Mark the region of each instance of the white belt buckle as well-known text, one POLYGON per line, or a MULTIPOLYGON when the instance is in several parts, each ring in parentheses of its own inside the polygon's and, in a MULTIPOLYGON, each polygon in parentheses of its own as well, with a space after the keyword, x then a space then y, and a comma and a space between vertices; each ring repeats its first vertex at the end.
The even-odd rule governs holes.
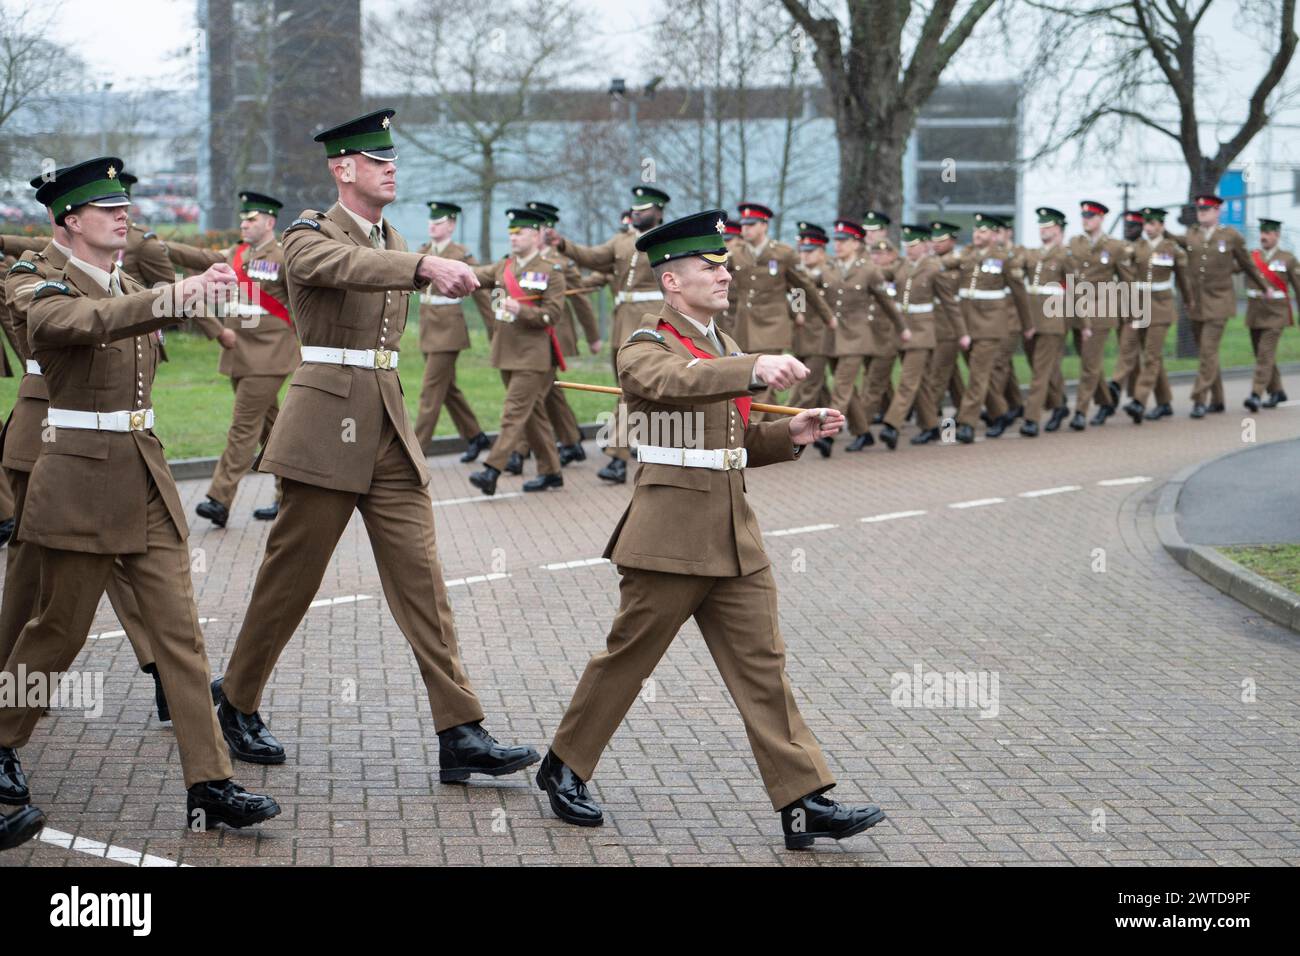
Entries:
POLYGON ((744 449, 723 449, 723 470, 738 470, 743 468, 744 449))
POLYGON ((374 359, 375 367, 381 369, 389 369, 392 365, 393 350, 385 349, 377 349, 374 353, 374 359))
POLYGON ((131 430, 140 431, 145 430, 146 416, 144 410, 137 410, 130 413, 129 420, 129 426, 131 430))

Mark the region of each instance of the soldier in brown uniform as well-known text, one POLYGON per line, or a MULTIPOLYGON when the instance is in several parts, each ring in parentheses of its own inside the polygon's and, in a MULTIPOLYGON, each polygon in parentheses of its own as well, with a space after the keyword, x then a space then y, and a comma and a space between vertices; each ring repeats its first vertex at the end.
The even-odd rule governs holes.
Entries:
POLYGON ((1264 294, 1273 288, 1262 276, 1247 251, 1244 237, 1234 228, 1218 224, 1223 199, 1211 193, 1195 196, 1197 224, 1188 230, 1182 241, 1188 253, 1190 271, 1193 279, 1196 311, 1190 314, 1194 336, 1199 354, 1198 374, 1191 393, 1193 405, 1191 417, 1202 418, 1208 412, 1223 412, 1225 408, 1219 361, 1220 344, 1227 321, 1236 314, 1237 306, 1233 274, 1242 272, 1253 287, 1264 294))
POLYGON ((1066 220, 1064 213, 1050 207, 1040 207, 1036 210, 1042 247, 1026 251, 1024 261, 1025 288, 1029 310, 1029 320, 1023 332, 1027 342, 1031 342, 1032 379, 1019 434, 1035 438, 1039 433, 1039 420, 1045 407, 1059 410, 1065 399, 1059 377, 1066 328, 1064 315, 1065 281, 1074 268, 1062 242, 1066 220))
POLYGON ((471 474, 468 480, 486 495, 495 495, 498 479, 510 456, 525 442, 536 456, 538 476, 522 484, 525 492, 543 491, 564 486, 554 432, 546 410, 546 400, 553 387, 556 366, 565 367, 555 328, 563 317, 565 307, 563 266, 541 254, 542 232, 547 220, 543 213, 521 208, 507 210, 511 254, 489 265, 475 267, 473 273, 498 303, 494 316, 495 330, 492 341, 491 362, 499 371, 506 390, 498 439, 485 461, 484 470, 471 474))
MULTIPOLYGON (((203 502, 196 505, 196 513, 221 528, 226 526, 240 479, 252 468, 258 446, 265 446, 279 411, 278 394, 285 380, 298 366, 301 355, 288 304, 289 297, 283 271, 283 252, 274 230, 282 204, 271 196, 245 190, 240 195, 241 242, 228 250, 212 251, 174 243, 168 250, 175 264, 198 271, 219 260, 230 264, 239 279, 239 300, 227 303, 223 319, 204 314, 194 318, 201 331, 223 347, 218 372, 229 377, 236 397, 226 444, 203 502)), ((253 510, 257 520, 273 520, 279 512, 279 481, 274 504, 253 510)))
POLYGON ((678 220, 641 237, 637 246, 652 260, 667 298, 654 327, 636 330, 618 352, 619 380, 633 411, 677 421, 684 414, 704 417, 701 447, 686 448, 681 429, 669 446, 641 445, 635 492, 604 553, 620 568, 620 606, 603 651, 589 661, 536 780, 563 821, 580 826, 600 826, 604 814, 585 788, 605 748, 638 693, 686 620, 694 617, 741 714, 773 808, 780 811, 787 848, 808 848, 817 837, 840 839, 865 830, 885 818, 878 806, 845 807, 823 796, 835 783, 812 733, 800 715, 784 665, 784 648, 776 612, 776 589, 759 530, 744 493, 743 469, 797 458, 807 443, 838 431, 844 419, 833 410, 811 409, 781 421, 755 423, 750 416, 751 395, 759 389, 787 387, 806 376, 806 368, 790 355, 743 355, 733 340, 717 332, 713 317, 727 307, 729 276, 721 234, 725 213, 717 209, 678 220))
MULTIPOLYGON (((737 340, 748 353, 779 354, 793 347, 795 328, 806 324, 808 311, 815 312, 823 325, 830 321, 830 310, 817 292, 817 285, 798 270, 798 257, 793 248, 768 237, 772 209, 757 203, 742 202, 738 208, 743 241, 730 267, 733 276, 729 302, 734 303, 737 340), (788 297, 793 290, 800 297, 793 305, 788 297)), ((772 394, 765 392, 756 397, 755 401, 768 402, 772 394)))
MULTIPOLYGON (((50 395, 49 424, 55 431, 43 447, 30 476, 20 536, 41 548, 40 593, 34 618, 26 624, 4 666, 8 675, 63 673, 81 650, 118 554, 139 597, 171 709, 187 794, 188 825, 201 829, 219 822, 242 828, 279 814, 277 802, 235 786, 208 698, 209 668, 195 606, 183 510, 161 446, 153 433, 152 386, 161 350, 160 329, 173 323, 189 301, 235 283, 229 266, 215 265, 202 276, 151 291, 122 273, 114 258, 128 237, 127 198, 116 178, 122 161, 106 157, 56 171, 41 199, 68 232, 71 253, 61 278, 36 284, 28 309, 28 332, 34 358, 41 365, 50 395)), ((26 744, 43 708, 29 698, 21 706, 0 706, 0 803, 21 804, 31 799, 14 750, 26 744)))
POLYGON ((285 230, 283 240, 290 304, 302 344, 302 362, 292 379, 276 426, 257 466, 283 479, 282 511, 270 531, 250 603, 225 675, 213 684, 219 724, 233 755, 254 763, 284 763, 286 754, 257 711, 276 662, 315 597, 339 539, 357 510, 364 520, 389 608, 417 658, 439 739, 440 780, 465 781, 472 772, 500 776, 539 760, 532 747, 502 747, 481 725, 483 710, 460 660, 453 618, 437 554, 426 463, 408 419, 396 370, 402 331, 419 313, 418 291, 432 286, 443 296, 464 296, 478 287, 470 266, 461 262, 408 252, 404 239, 383 216, 383 208, 396 198, 396 154, 391 133, 392 109, 376 111, 320 133, 339 200, 326 212, 308 210, 285 230))
MULTIPOLYGON (((552 229, 547 230, 545 241, 558 252, 569 257, 580 267, 608 274, 615 305, 609 335, 610 342, 621 342, 652 313, 663 298, 651 270, 635 247, 636 240, 642 233, 659 225, 663 220, 663 208, 671 199, 666 192, 648 185, 639 185, 631 189, 633 197, 630 228, 624 229, 599 246, 584 246, 571 242, 552 229)), ((617 437, 625 431, 619 402, 612 425, 615 440, 604 449, 611 459, 596 475, 604 480, 620 484, 626 481, 629 450, 617 443, 617 437)), ((617 351, 611 347, 611 363, 617 351)))
POLYGON ((1142 351, 1139 376, 1131 399, 1123 408, 1136 424, 1172 415, 1172 397, 1163 364, 1163 349, 1166 336, 1177 317, 1174 305, 1173 287, 1175 282, 1189 312, 1194 306, 1194 295, 1187 254, 1179 244, 1165 233, 1165 208, 1147 207, 1142 210, 1144 221, 1144 238, 1135 244, 1132 273, 1137 288, 1146 293, 1148 316, 1136 320, 1142 351), (1154 390, 1156 405, 1143 416, 1145 402, 1154 390))
POLYGON ((935 345, 935 322, 936 300, 934 280, 940 272, 938 261, 929 250, 929 226, 904 224, 901 228, 902 239, 907 251, 907 259, 895 269, 894 279, 897 289, 897 303, 904 327, 900 334, 902 362, 899 385, 884 415, 880 439, 893 451, 897 446, 898 432, 914 402, 916 406, 917 426, 925 433, 937 427, 937 418, 925 402, 918 400, 919 391, 935 345))
POLYGON ((1114 299, 1115 283, 1126 280, 1132 249, 1127 243, 1103 233, 1104 217, 1109 208, 1097 201, 1085 200, 1081 202, 1083 233, 1071 238, 1067 247, 1074 269, 1074 296, 1097 304, 1095 309, 1073 309, 1075 317, 1072 327, 1075 347, 1080 356, 1081 368, 1075 401, 1075 413, 1070 422, 1070 429, 1080 431, 1087 427, 1090 404, 1095 398, 1100 405, 1090 424, 1101 426, 1119 403, 1119 389, 1110 387, 1105 376, 1104 363, 1105 345, 1111 330, 1117 327, 1119 318, 1107 304, 1114 299), (1082 335, 1085 329, 1091 330, 1089 336, 1082 335), (1080 310, 1088 314, 1079 317, 1080 310))
MULTIPOLYGON (((428 449, 442 409, 446 408, 459 435, 468 445, 460 460, 463 464, 474 461, 493 444, 481 427, 467 399, 455 382, 456 364, 460 353, 470 348, 470 339, 461 299, 442 295, 432 288, 420 292, 419 347, 425 362, 414 432, 421 450, 428 449)), ((417 252, 478 265, 468 248, 452 240, 461 207, 446 201, 430 201, 429 240, 417 252)), ((485 291, 474 293, 473 300, 490 334, 492 330, 491 303, 485 291)))
MULTIPOLYGON (((1144 326, 1139 322, 1136 327, 1130 316, 1130 321, 1120 321, 1118 329, 1118 344, 1116 361, 1108 387, 1111 394, 1126 392, 1132 398, 1140 371, 1142 348, 1141 333, 1144 326)), ((1123 239, 1135 253, 1144 233, 1144 218, 1141 210, 1128 209, 1122 212, 1123 239)), ((1137 281, 1130 276, 1128 282, 1137 281)))
MULTIPOLYGON (((943 412, 945 392, 951 394, 956 409, 960 407, 964 392, 964 386, 958 361, 958 353, 969 349, 971 341, 966 329, 959 293, 960 271, 955 269, 940 269, 932 279, 936 306, 936 344, 928 365, 918 400, 926 409, 925 416, 937 423, 943 412)), ((940 260, 954 252, 958 227, 950 223, 935 221, 930 224, 931 252, 940 260)), ((921 430, 909 440, 911 444, 920 445, 941 438, 938 424, 930 428, 921 430)))
MULTIPOLYGON (((0 269, 7 271, 26 251, 35 251, 43 248, 48 240, 43 237, 31 237, 0 234, 0 269)), ((9 542, 15 527, 15 506, 14 493, 2 475, 0 475, 0 548, 9 542)), ((22 355, 23 351, 10 333, 11 324, 5 315, 5 304, 0 300, 0 319, 3 323, 5 334, 16 354, 22 355)), ((15 373, 10 367, 7 352, 0 346, 0 377, 11 378, 15 373)))
MULTIPOLYGON (((828 406, 832 400, 827 382, 827 370, 834 371, 833 349, 834 327, 822 321, 818 312, 808 312, 804 324, 795 328, 793 353, 809 370, 809 375, 795 386, 790 395, 790 403, 796 407, 828 406)), ((818 287, 818 293, 824 297, 824 289, 819 287, 823 271, 828 267, 826 249, 829 239, 824 229, 815 224, 800 221, 798 225, 800 268, 818 287)), ((829 457, 832 450, 833 437, 818 438, 813 443, 823 457, 829 457)))
MULTIPOLYGON (((865 379, 860 399, 871 425, 882 423, 885 410, 893 400, 892 368, 900 349, 898 334, 903 327, 896 325, 892 335, 882 329, 877 330, 878 342, 889 356, 889 362, 873 364, 873 375, 865 379)), ((878 239, 868 242, 867 249, 870 259, 885 279, 885 290, 897 309, 898 293, 895 272, 900 263, 896 248, 881 230, 877 230, 878 239)))
POLYGON ((892 222, 891 218, 885 212, 878 210, 867 210, 863 215, 861 223, 864 233, 864 241, 866 248, 870 249, 877 243, 881 241, 888 241, 888 228, 892 222))
MULTIPOLYGON (((1006 285, 1007 297, 1003 300, 1007 314, 1008 334, 994 370, 990 388, 1001 393, 1008 410, 998 422, 990 422, 989 437, 998 437, 1024 413, 1023 395, 1015 369, 1015 355, 1023 348, 1032 369, 1033 338, 1024 338, 1019 311, 1014 306, 1012 285, 1006 285)), ((1006 273, 1010 275, 1023 274, 1026 249, 1014 243, 1014 230, 1010 222, 1004 221, 997 231, 999 243, 1004 251, 1007 264, 1006 273)))
POLYGON ((1300 298, 1300 266, 1294 254, 1279 247, 1281 224, 1279 220, 1263 218, 1259 220, 1260 248, 1253 252, 1252 257, 1257 269, 1271 287, 1266 294, 1255 289, 1247 289, 1248 302, 1245 323, 1249 330, 1256 361, 1251 394, 1244 404, 1249 411, 1256 412, 1262 407, 1270 408, 1287 399, 1276 363, 1276 351, 1283 329, 1293 324, 1290 297, 1293 293, 1300 298), (1260 401, 1266 391, 1268 396, 1260 401))

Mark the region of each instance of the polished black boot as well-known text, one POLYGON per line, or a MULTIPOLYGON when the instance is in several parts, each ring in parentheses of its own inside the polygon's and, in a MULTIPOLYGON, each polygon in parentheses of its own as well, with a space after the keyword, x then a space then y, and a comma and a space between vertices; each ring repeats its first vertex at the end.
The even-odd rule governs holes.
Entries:
POLYGON ((280 814, 281 809, 277 802, 269 796, 251 793, 229 780, 199 782, 187 790, 187 827, 194 830, 211 830, 218 822, 237 829, 263 822, 280 814))
POLYGON ((453 727, 438 733, 439 747, 440 781, 444 783, 464 782, 474 773, 492 776, 499 776, 519 770, 541 760, 536 750, 529 746, 503 746, 483 729, 480 722, 472 722, 453 727))
POLYGON ((155 700, 158 718, 160 722, 167 722, 171 721, 169 709, 156 664, 151 663, 141 668, 143 672, 150 674, 154 682, 155 700))
POLYGON ((874 439, 869 431, 865 431, 857 436, 849 445, 846 450, 849 452, 857 452, 874 445, 874 439))
POLYGON ((1109 406, 1099 406, 1090 423, 1095 426, 1100 426, 1105 424, 1106 420, 1114 410, 1109 406))
POLYGON ((1024 409, 1022 405, 1009 410, 1004 416, 1006 423, 1007 428, 1017 420, 1023 417, 1024 409))
POLYGON ((1154 421, 1164 417, 1169 417, 1173 415, 1172 406, 1167 403, 1162 403, 1153 407, 1145 416, 1146 420, 1150 421, 1154 421))
POLYGON ((224 528, 228 522, 229 512, 226 506, 209 497, 197 505, 195 510, 198 515, 209 520, 217 527, 224 528))
POLYGON ((975 435, 973 427, 967 424, 958 424, 955 437, 957 441, 964 444, 974 443, 975 435))
POLYGON ((1044 430, 1048 432, 1056 432, 1069 414, 1069 410, 1068 406, 1064 405, 1053 410, 1046 425, 1044 430))
POLYGON ((881 424, 883 421, 884 411, 877 411, 873 416, 871 423, 872 425, 881 424))
POLYGON ((1288 401, 1285 391, 1279 391, 1275 392, 1270 392, 1268 396, 1262 403, 1262 407, 1267 408, 1274 408, 1280 403, 1288 401))
POLYGON ((1207 406, 1207 411, 1212 414, 1223 413, 1225 410, 1225 404, 1217 401, 1216 403, 1212 403, 1207 406))
POLYGON ((1111 414, 1118 407, 1122 392, 1121 386, 1119 382, 1112 380, 1107 383, 1109 395, 1111 400, 1108 407, 1111 409, 1111 414))
POLYGON ((524 458, 517 452, 512 452, 510 455, 504 468, 505 472, 515 476, 521 475, 523 471, 523 466, 524 458))
POLYGON ((10 815, 0 816, 0 851, 16 848, 36 836, 45 825, 45 816, 41 810, 33 806, 28 805, 10 815))
POLYGON ((1123 410, 1128 414, 1135 424, 1140 425, 1144 419, 1145 415, 1145 407, 1135 399, 1132 399, 1124 405, 1123 410))
POLYGON ((586 461, 586 456, 585 451, 580 443, 579 444, 567 445, 561 444, 557 445, 559 459, 562 467, 576 461, 586 461))
POLYGON ((490 496, 494 495, 497 487, 497 483, 501 472, 489 465, 485 465, 485 467, 481 472, 471 473, 469 477, 470 483, 481 490, 485 495, 490 496))
POLYGON ((812 846, 816 838, 843 839, 865 831, 886 819, 884 812, 876 805, 850 806, 838 803, 820 794, 811 794, 783 808, 780 812, 786 848, 790 850, 806 849, 812 846))
POLYGON ((30 803, 30 793, 25 775, 21 767, 15 748, 0 746, 0 804, 15 806, 22 806, 30 803))
POLYGON ((995 439, 1001 436, 1005 431, 1008 425, 1007 417, 1004 415, 993 420, 992 424, 987 427, 985 434, 987 438, 995 439))
POLYGON ((899 436, 898 430, 887 424, 882 428, 880 435, 881 440, 891 451, 896 449, 899 436))
POLYGON ((522 488, 524 492, 536 492, 545 491, 552 488, 560 488, 564 485, 562 475, 558 474, 547 475, 543 474, 523 483, 522 488))
POLYGON ((832 451, 833 439, 829 437, 815 439, 813 443, 823 458, 830 458, 832 451))
POLYGON ((280 508, 280 504, 277 500, 272 505, 255 509, 252 514, 255 520, 267 521, 274 520, 278 515, 280 508))
POLYGON ((940 430, 936 427, 933 428, 922 430, 911 438, 909 443, 913 445, 922 445, 932 441, 940 440, 940 430))
POLYGON ((1087 426, 1087 421, 1083 413, 1076 411, 1070 421, 1069 426, 1071 430, 1080 431, 1084 430, 1087 426))
POLYGON ((493 442, 485 433, 481 432, 467 440, 467 450, 461 455, 459 460, 463 463, 471 463, 477 460, 480 454, 490 448, 493 442))
POLYGON ((1251 393, 1249 397, 1243 403, 1244 407, 1253 413, 1259 411, 1262 406, 1260 398, 1257 394, 1251 393))
POLYGON ((1025 437, 1037 437, 1039 433, 1039 425, 1037 421, 1026 420, 1022 424, 1019 430, 1020 434, 1025 437))
POLYGON ((551 751, 547 752, 536 776, 537 787, 547 793, 552 811, 563 821, 578 826, 591 827, 600 826, 603 822, 603 813, 600 807, 589 795, 585 783, 551 751))
POLYGON ((627 479, 627 462, 620 458, 611 457, 610 461, 601 469, 597 473, 597 477, 603 480, 620 484, 625 483, 627 479))
POLYGON ((12 518, 7 518, 0 522, 0 547, 4 547, 11 538, 15 527, 15 520, 12 518))
POLYGON ((219 726, 232 756, 246 762, 262 764, 282 764, 287 759, 284 748, 268 729, 258 713, 244 714, 233 707, 226 698, 222 689, 224 677, 219 677, 213 681, 211 688, 219 726))
POLYGON ((1189 416, 1194 419, 1200 419, 1206 416, 1207 410, 1206 405, 1200 402, 1195 402, 1189 416))

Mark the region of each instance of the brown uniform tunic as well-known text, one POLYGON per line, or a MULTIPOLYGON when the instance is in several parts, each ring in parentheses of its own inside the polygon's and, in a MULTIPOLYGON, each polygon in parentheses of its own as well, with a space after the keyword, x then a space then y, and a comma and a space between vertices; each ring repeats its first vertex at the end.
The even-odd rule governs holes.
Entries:
POLYGON ((959 295, 960 271, 940 268, 932 280, 936 305, 936 346, 927 369, 919 400, 927 407, 927 417, 937 420, 943 412, 945 391, 951 395, 955 408, 960 407, 965 388, 958 362, 958 355, 961 350, 959 340, 967 334, 959 295))
POLYGON ((131 221, 128 227, 127 246, 118 253, 117 261, 120 268, 133 278, 147 287, 152 287, 160 283, 168 284, 177 280, 176 270, 169 253, 168 246, 160 240, 156 234, 131 221))
POLYGON ((936 307, 934 280, 941 272, 937 258, 928 253, 916 260, 906 259, 895 267, 894 279, 897 290, 897 302, 903 325, 910 333, 909 339, 901 342, 902 364, 899 383, 883 419, 884 423, 896 429, 900 429, 909 411, 916 402, 917 426, 925 431, 937 425, 937 418, 926 404, 918 401, 919 392, 936 343, 935 317, 936 307))
POLYGON ((1250 332, 1256 363, 1252 384, 1252 393, 1259 396, 1269 393, 1275 394, 1283 391, 1281 379, 1276 363, 1276 351, 1283 328, 1294 324, 1290 300, 1291 295, 1300 296, 1300 264, 1294 254, 1275 246, 1272 250, 1258 250, 1259 256, 1263 258, 1268 274, 1264 278, 1270 287, 1267 293, 1252 288, 1247 290, 1247 308, 1245 323, 1250 332), (1281 289, 1269 281, 1269 275, 1281 281, 1281 289))
POLYGON ((846 416, 848 428, 855 436, 868 431, 874 409, 887 384, 897 346, 895 330, 903 327, 896 306, 887 291, 885 278, 877 267, 864 256, 843 263, 835 261, 822 270, 819 294, 835 318, 832 346, 836 362, 831 404, 846 416), (872 412, 867 412, 864 392, 873 397, 872 412), (865 374, 861 393, 858 389, 857 380, 860 372, 865 374))
MULTIPOLYGON (((796 325, 792 352, 796 357, 808 367, 809 373, 807 377, 792 388, 789 401, 792 406, 805 408, 830 406, 831 394, 827 378, 828 369, 833 373, 835 363, 833 330, 818 310, 806 310, 804 325, 796 325)), ((807 276, 817 289, 818 297, 822 299, 821 274, 832 265, 828 262, 816 270, 809 270, 800 265, 799 270, 807 276)))
POLYGON ((1120 316, 1110 305, 1116 301, 1117 283, 1127 281, 1132 251, 1130 244, 1103 234, 1094 242, 1085 235, 1076 235, 1070 239, 1067 247, 1074 269, 1075 299, 1097 304, 1088 315, 1075 317, 1071 327, 1075 349, 1080 354, 1081 368, 1075 403, 1075 412, 1086 415, 1093 399, 1102 405, 1111 405, 1111 397, 1104 370, 1104 354, 1109 333, 1119 325, 1120 316), (1081 334, 1084 327, 1092 329, 1092 336, 1085 340, 1081 334))
POLYGON ((1031 364, 1032 372, 1029 394, 1025 404, 1024 421, 1038 423, 1044 408, 1057 409, 1065 403, 1060 366, 1067 326, 1065 315, 1065 283, 1073 267, 1064 245, 1026 250, 1024 261, 1025 288, 1029 313, 1027 330, 1032 330, 1031 364))

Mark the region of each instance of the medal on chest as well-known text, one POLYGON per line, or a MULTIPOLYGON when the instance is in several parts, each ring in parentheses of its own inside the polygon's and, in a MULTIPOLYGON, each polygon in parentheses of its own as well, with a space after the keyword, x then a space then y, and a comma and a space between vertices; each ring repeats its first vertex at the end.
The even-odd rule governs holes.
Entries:
POLYGON ((990 274, 1001 274, 1003 271, 1003 259, 990 258, 982 261, 979 271, 990 274))
POLYGON ((779 264, 777 259, 768 259, 768 271, 769 275, 775 277, 779 271, 779 264))
POLYGON ((1269 267, 1272 272, 1285 273, 1287 270, 1286 263, 1281 261, 1276 260, 1271 262, 1269 267))
POLYGON ((1173 267, 1174 263, 1173 256, 1166 254, 1153 254, 1150 261, 1151 265, 1155 267, 1173 267))
POLYGON ((1225 240, 1219 240, 1217 246, 1219 253, 1223 254, 1227 252, 1227 245, 1225 240))
POLYGON ((273 281, 277 279, 280 266, 278 262, 267 260, 255 260, 246 270, 251 279, 262 281, 273 281))
POLYGON ((1108 251, 1103 250, 1100 255, 1099 260, 1100 264, 1104 265, 1108 264, 1110 260, 1110 256, 1108 251))
POLYGON ((522 288, 536 290, 544 290, 548 287, 549 277, 546 273, 540 272, 524 272, 519 281, 519 284, 522 288))

